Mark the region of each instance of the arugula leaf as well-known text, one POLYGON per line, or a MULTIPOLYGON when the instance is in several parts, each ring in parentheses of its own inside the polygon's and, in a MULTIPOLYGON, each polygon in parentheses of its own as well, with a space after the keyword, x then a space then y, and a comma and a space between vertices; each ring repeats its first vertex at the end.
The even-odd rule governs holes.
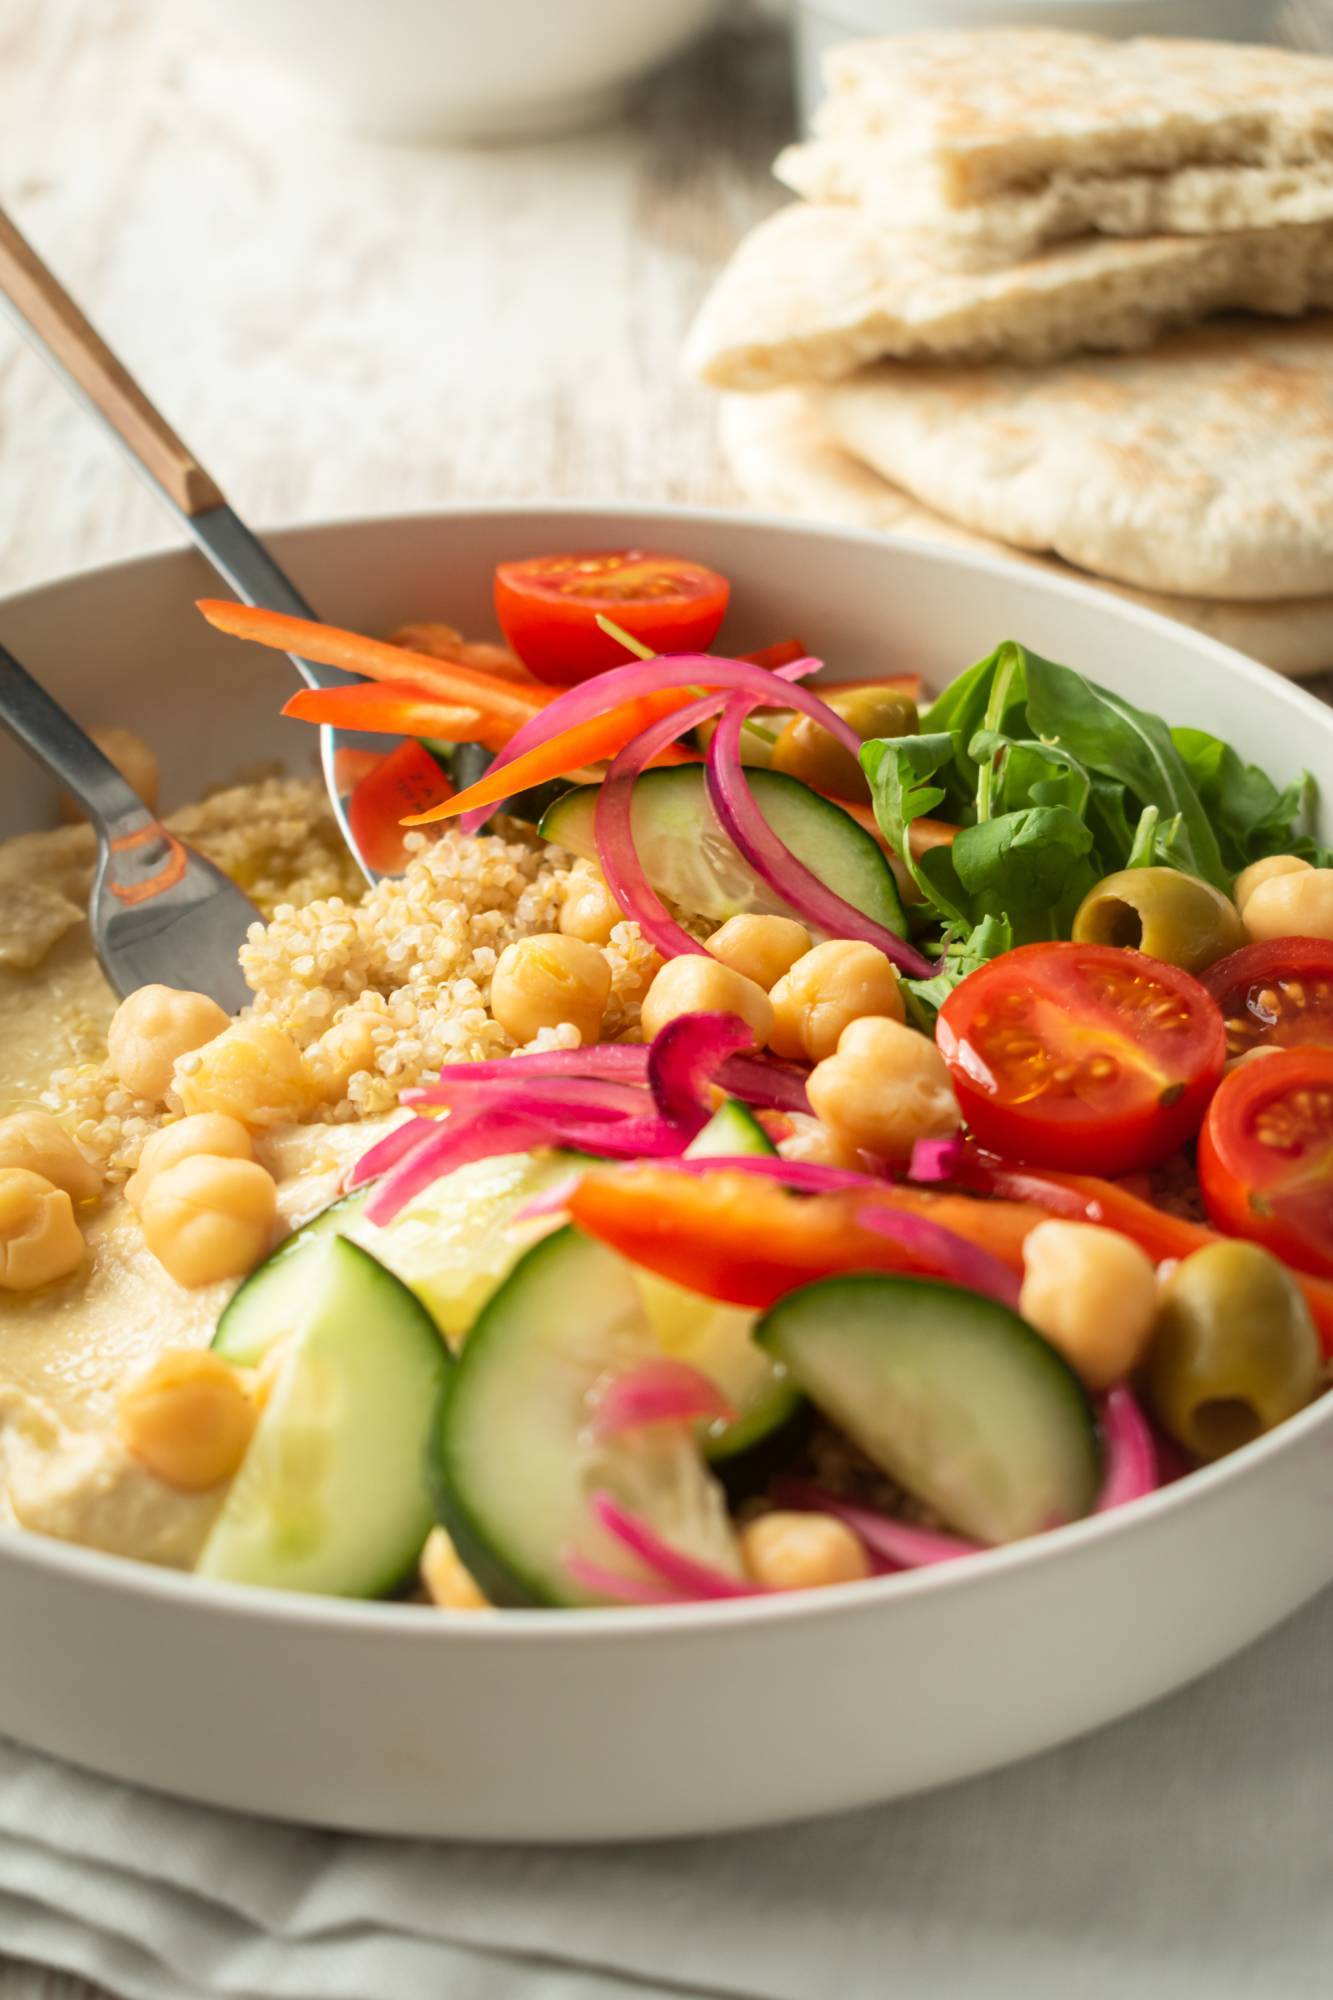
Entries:
POLYGON ((1153 804, 1143 809, 1125 865, 1126 869, 1137 869, 1154 865, 1157 854, 1157 834, 1160 817, 1159 809, 1153 804))
POLYGON ((1163 815, 1180 818, 1175 846, 1177 865, 1228 892, 1232 883, 1206 812, 1168 728, 1162 718, 1142 712, 1111 691, 1100 688, 1072 670, 1027 653, 1025 662, 1028 726, 1046 742, 1063 746, 1090 768, 1124 785, 1141 805, 1155 804, 1163 815))
POLYGON ((1309 834, 1310 779, 1280 789, 1226 743, 1200 730, 1177 729, 1072 671, 1007 641, 957 679, 924 713, 919 735, 864 744, 861 754, 879 825, 906 866, 943 935, 925 949, 939 956, 940 967, 929 980, 903 982, 914 1015, 926 1024, 966 972, 1016 944, 1068 935, 1078 903, 1098 879, 1130 866, 1169 865, 1229 891, 1235 872, 1268 853, 1290 852, 1327 866, 1333 859, 1309 834), (913 859, 909 836, 913 820, 937 812, 960 826, 952 846, 937 845, 913 859))
POLYGON ((1128 815, 1128 796, 1126 786, 1092 772, 1087 817, 1095 838, 1104 873, 1112 873, 1127 865, 1134 841, 1135 827, 1128 815))
POLYGON ((1171 731, 1172 740, 1211 819, 1225 863, 1235 874, 1255 860, 1276 852, 1294 852, 1318 865, 1326 865, 1327 852, 1308 833, 1315 783, 1307 773, 1281 791, 1260 768, 1245 763, 1232 746, 1202 730, 1180 726, 1171 731))
POLYGON ((1057 805, 1010 813, 961 831, 949 852, 955 875, 968 899, 974 923, 984 916, 1007 917, 1022 942, 1062 936, 1068 929, 1074 910, 1098 877, 1088 858, 1093 850, 1093 836, 1084 821, 1066 807, 1057 805))
POLYGON ((923 733, 949 732, 955 738, 955 765, 946 783, 946 802, 953 819, 969 818, 976 803, 981 776, 980 764, 971 749, 978 732, 989 729, 1004 735, 1009 716, 1021 718, 1026 692, 1024 648, 1006 640, 990 655, 952 682, 921 717, 923 733), (991 705, 998 700, 998 710, 991 705))
POLYGON ((948 860, 948 849, 932 849, 919 861, 912 855, 909 830, 913 820, 930 814, 946 799, 944 786, 930 781, 954 763, 957 742, 951 733, 942 732, 905 737, 869 740, 861 746, 860 761, 871 787, 877 821, 922 893, 949 925, 967 922, 964 911, 949 893, 949 870, 940 870, 937 886, 922 864, 938 853, 948 860))
POLYGON ((1086 813, 1092 786, 1090 775, 1081 764, 1064 749, 1032 739, 1016 739, 983 730, 973 741, 969 752, 979 763, 984 759, 995 758, 995 780, 992 790, 992 806, 999 812, 1022 810, 1030 806, 1063 806, 1081 817, 1086 813))
POLYGON ((933 1030, 935 1016, 949 995, 967 974, 1013 947, 1015 941, 1011 924, 1005 917, 987 916, 964 938, 955 939, 947 948, 937 972, 928 980, 903 979, 902 984, 908 1004, 919 1025, 929 1032, 933 1030))

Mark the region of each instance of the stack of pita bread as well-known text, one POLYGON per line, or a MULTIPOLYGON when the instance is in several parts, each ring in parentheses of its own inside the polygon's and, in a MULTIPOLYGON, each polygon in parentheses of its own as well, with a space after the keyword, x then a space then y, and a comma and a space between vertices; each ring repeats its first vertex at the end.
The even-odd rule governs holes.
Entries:
POLYGON ((753 230, 716 283, 688 337, 687 367, 723 391, 723 446, 742 487, 760 505, 1001 551, 1087 578, 1193 625, 1292 675, 1333 667, 1333 315, 1333 216, 1333 61, 1272 48, 1017 29, 929 32, 833 49, 813 139, 780 155, 776 173, 802 198, 753 230))

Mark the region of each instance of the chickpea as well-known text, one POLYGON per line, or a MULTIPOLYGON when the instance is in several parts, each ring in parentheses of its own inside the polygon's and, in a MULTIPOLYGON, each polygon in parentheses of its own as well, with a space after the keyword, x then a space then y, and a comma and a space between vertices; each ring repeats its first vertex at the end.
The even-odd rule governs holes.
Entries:
POLYGON ((0 1168, 23 1168, 62 1189, 75 1203, 95 1201, 101 1190, 101 1178, 55 1118, 43 1110, 20 1111, 0 1120, 0 1168))
POLYGON ((902 1022, 906 1013, 897 973, 885 955, 868 943, 833 939, 808 950, 773 987, 774 1030, 769 1042, 775 1053, 784 1057, 819 1062, 834 1055, 845 1027, 857 1019, 874 1016, 902 1022))
MULTIPOLYGON (((148 744, 133 731, 118 726, 97 726, 89 731, 90 737, 152 812, 157 810, 160 791, 160 770, 158 758, 148 744)), ((71 795, 62 793, 58 802, 61 818, 72 823, 82 821, 87 816, 71 795)))
POLYGON ((1295 855, 1280 855, 1269 857, 1252 864, 1242 871, 1235 881, 1233 899, 1243 918, 1247 904, 1254 891, 1264 883, 1287 875, 1306 872, 1312 867, 1309 862, 1295 855))
POLYGON ((862 1169, 863 1164, 858 1150, 844 1141, 830 1128, 815 1118, 794 1112, 790 1117, 792 1130, 789 1136, 779 1141, 778 1150, 781 1157, 793 1161, 834 1166, 852 1170, 862 1169))
POLYGON ((154 1174, 139 1203, 139 1214, 148 1247, 177 1282, 190 1288, 247 1274, 267 1253, 272 1243, 276 1213, 276 1189, 272 1177, 254 1161, 193 1154, 154 1174))
POLYGON ((611 972, 604 954, 594 945, 577 938, 551 933, 526 937, 507 946, 494 969, 491 990, 491 1011, 497 1023, 520 1044, 528 1042, 542 1029, 572 1023, 584 1044, 598 1041, 603 1016, 610 994, 611 972))
POLYGON ((478 1610, 491 1608, 489 1602, 464 1566, 450 1537, 442 1527, 433 1528, 425 1543, 420 1562, 420 1571, 423 1583, 433 1603, 442 1608, 457 1610, 478 1610))
POLYGON ((1257 942, 1297 935, 1333 941, 1333 868, 1308 868, 1271 877, 1249 892, 1243 923, 1251 939, 1257 942))
POLYGON ((21 1167, 0 1168, 0 1288, 12 1291, 27 1291, 70 1275, 84 1259, 86 1245, 74 1216, 70 1194, 40 1175, 21 1167))
POLYGON ((686 954, 666 962, 657 973, 641 1005, 641 1028, 644 1040, 651 1040, 672 1020, 686 1013, 716 1011, 737 1015, 751 1029, 757 1046, 768 1041, 774 1016, 768 996, 756 982, 705 954, 686 954))
POLYGON ((1020 1311, 1056 1349, 1090 1389, 1105 1390, 1134 1372, 1147 1350, 1159 1304, 1155 1265, 1139 1245, 1113 1231, 1088 1223, 1051 1219, 1040 1223, 1026 1236, 1020 1311))
POLYGON ((377 1050, 374 1034, 384 1018, 369 1008, 353 1008, 344 1012, 305 1053, 304 1059, 316 1086, 327 1101, 333 1102, 344 1096, 353 1075, 374 1069, 377 1050))
POLYGON ((173 1089, 186 1114, 209 1111, 222 1112, 256 1131, 296 1120, 318 1100, 317 1086, 294 1040, 274 1024, 257 1019, 233 1023, 205 1047, 184 1056, 174 1071, 173 1089))
POLYGON ((601 875, 590 863, 579 863, 572 872, 562 899, 558 921, 561 933, 592 945, 603 946, 609 943, 613 929, 624 920, 623 914, 601 875))
POLYGON ((108 1051, 111 1065, 122 1085, 136 1097, 163 1103, 171 1086, 174 1066, 178 1059, 214 1040, 228 1027, 228 1017, 219 1004, 202 993, 177 990, 161 985, 147 985, 128 996, 117 1008, 108 1031, 108 1051))
POLYGON ((773 1590, 800 1590, 863 1580, 872 1573, 868 1555, 858 1537, 836 1517, 815 1513, 774 1511, 761 1515, 740 1530, 739 1543, 745 1570, 755 1583, 773 1590))
POLYGON ((127 1449, 155 1478, 179 1491, 202 1492, 233 1476, 246 1453, 257 1417, 238 1372, 219 1355, 207 1350, 166 1350, 121 1393, 118 1412, 120 1432, 127 1449))
POLYGON ((707 951, 722 963, 768 992, 811 947, 811 940, 806 928, 794 920, 774 915, 741 914, 730 919, 707 940, 707 951))
POLYGON ((947 1137, 958 1129, 961 1118, 944 1061, 933 1041, 895 1019, 868 1017, 853 1021, 843 1030, 836 1053, 818 1063, 808 1078, 807 1089, 813 1111, 845 1144, 891 1160, 907 1160, 917 1139, 947 1137))
POLYGON ((136 1171, 126 1184, 125 1194, 132 1206, 140 1206, 153 1179, 161 1172, 190 1157, 203 1155, 215 1158, 253 1159, 253 1150, 249 1133, 239 1121, 224 1113, 195 1113, 163 1127, 151 1135, 143 1146, 136 1171))

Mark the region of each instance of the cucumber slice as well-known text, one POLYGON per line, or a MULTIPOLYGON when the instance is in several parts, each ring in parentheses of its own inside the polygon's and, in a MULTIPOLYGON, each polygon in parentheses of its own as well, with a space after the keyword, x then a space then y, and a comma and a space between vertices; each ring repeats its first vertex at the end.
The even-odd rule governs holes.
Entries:
POLYGON ((362 1244, 411 1287, 433 1315, 451 1345, 460 1344, 480 1308, 526 1248, 551 1227, 548 1220, 521 1226, 513 1221, 518 1210, 544 1188, 568 1175, 567 1156, 504 1155, 463 1167, 424 1190, 393 1222, 382 1228, 368 1221, 363 1212, 369 1189, 359 1190, 326 1208, 288 1239, 240 1286, 219 1319, 212 1346, 239 1365, 254 1365, 274 1340, 300 1323, 310 1276, 309 1259, 332 1233, 362 1244))
POLYGON ((686 1157, 776 1157, 777 1149, 751 1110, 738 1100, 728 1098, 717 1110, 709 1122, 686 1148, 686 1157))
POLYGON ((308 1307, 197 1566, 199 1575, 302 1592, 351 1597, 378 1597, 392 1592, 411 1574, 433 1519, 424 1460, 432 1419, 451 1362, 433 1319, 410 1290, 360 1246, 327 1232, 317 1253, 303 1264, 308 1307))
POLYGON ((442 1396, 430 1456, 437 1511, 468 1569, 494 1603, 584 1605, 607 1601, 570 1579, 564 1560, 571 1551, 619 1575, 642 1578, 644 1571, 589 1513, 590 1493, 606 1488, 680 1550, 740 1577, 740 1560, 721 1489, 708 1472, 693 1440, 679 1427, 661 1425, 598 1441, 589 1424, 591 1401, 599 1383, 660 1351, 647 1323, 631 1269, 624 1261, 572 1228, 564 1228, 529 1250, 484 1309, 442 1396))
POLYGON ((309 1306, 309 1288, 321 1245, 330 1238, 351 1233, 360 1220, 369 1188, 358 1190, 327 1206, 288 1238, 241 1283, 220 1316, 211 1346, 238 1366, 254 1366, 276 1340, 296 1330, 309 1306))
MULTIPOLYGON (((752 1311, 712 1301, 644 1270, 634 1273, 654 1333, 665 1351, 699 1369, 717 1384, 738 1414, 731 1422, 708 1424, 699 1439, 707 1459, 721 1467, 784 1428, 803 1406, 803 1400, 751 1338, 756 1316, 752 1311)), ((727 1099, 685 1151, 688 1157, 776 1157, 777 1150, 749 1108, 737 1100, 727 1099)))
MULTIPOLYGON (((632 829, 641 864, 652 886, 682 909, 718 923, 743 912, 791 915, 790 907, 758 878, 722 831, 708 799, 703 771, 696 765, 644 772, 635 786, 632 829)), ((907 925, 893 873, 877 843, 839 806, 787 774, 757 769, 748 773, 754 796, 771 828, 791 851, 836 894, 887 929, 906 936, 907 925)), ((594 816, 598 786, 581 786, 565 793, 542 816, 539 830, 544 837, 587 859, 596 859, 594 816)))
POLYGON ((756 1317, 753 1311, 712 1301, 646 1271, 635 1269, 634 1276, 649 1324, 662 1350, 688 1363, 716 1383, 737 1413, 731 1421, 701 1426, 699 1443, 709 1461, 720 1466, 781 1430, 802 1408, 803 1398, 752 1338, 756 1317))
POLYGON ((933 1507, 953 1529, 985 1542, 1005 1543, 1084 1515, 1095 1501, 1100 1477, 1100 1453, 1093 1411, 1077 1378, 1053 1348, 1019 1316, 995 1301, 933 1281, 887 1275, 854 1275, 813 1283, 779 1302, 759 1323, 754 1337, 791 1375, 823 1413, 908 1492, 933 1507))

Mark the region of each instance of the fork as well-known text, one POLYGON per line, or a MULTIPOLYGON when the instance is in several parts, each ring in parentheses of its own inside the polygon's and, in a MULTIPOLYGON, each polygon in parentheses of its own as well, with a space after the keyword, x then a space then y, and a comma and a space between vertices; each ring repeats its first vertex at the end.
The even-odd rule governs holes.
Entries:
POLYGON ((259 915, 248 899, 220 870, 165 829, 95 743, 4 646, 0 644, 0 724, 74 796, 93 824, 98 839, 98 859, 90 898, 89 919, 95 952, 111 986, 122 998, 143 985, 158 983, 205 992, 233 1015, 252 998, 240 969, 237 953, 249 925, 259 915))
MULTIPOLYGON (((149 400, 6 214, 0 208, 0 301, 17 327, 81 403, 109 429, 148 484, 235 594, 248 604, 311 620, 316 614, 260 540, 233 509, 220 488, 149 400)), ((345 841, 370 884, 381 878, 362 852, 352 830, 337 773, 340 750, 372 748, 381 755, 393 745, 385 739, 324 726, 319 734, 321 763, 328 793, 345 841)), ((298 673, 311 687, 328 688, 355 682, 358 676, 289 655, 298 673)))

